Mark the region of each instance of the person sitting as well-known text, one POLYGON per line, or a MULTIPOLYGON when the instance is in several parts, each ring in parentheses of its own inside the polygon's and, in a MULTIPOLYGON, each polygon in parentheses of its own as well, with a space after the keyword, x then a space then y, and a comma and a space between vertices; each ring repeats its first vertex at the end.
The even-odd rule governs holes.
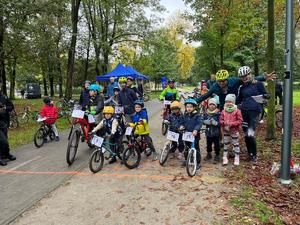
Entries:
MULTIPOLYGON (((56 121, 58 117, 58 111, 56 107, 54 105, 52 100, 48 97, 47 97, 43 99, 44 105, 41 110, 40 113, 42 117, 46 118, 45 123, 50 126, 53 131, 55 135, 55 141, 59 142, 59 135, 58 130, 55 124, 56 121)), ((47 137, 46 136, 45 141, 47 141, 47 137)))

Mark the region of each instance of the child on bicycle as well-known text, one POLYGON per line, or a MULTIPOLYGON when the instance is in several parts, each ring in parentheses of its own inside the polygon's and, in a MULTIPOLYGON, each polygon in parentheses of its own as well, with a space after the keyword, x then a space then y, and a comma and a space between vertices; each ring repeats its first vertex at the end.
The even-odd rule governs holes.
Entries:
MULTIPOLYGON (((44 103, 45 103, 40 112, 41 116, 46 118, 45 122, 46 124, 51 126, 51 128, 53 131, 55 135, 55 141, 57 141, 57 143, 60 139, 59 138, 59 134, 56 126, 55 123, 58 117, 58 111, 56 107, 54 105, 52 100, 48 97, 47 97, 43 99, 44 103)), ((46 139, 45 141, 47 141, 46 139)))
POLYGON ((145 107, 144 109, 144 101, 140 99, 139 99, 134 102, 135 112, 133 116, 132 117, 132 123, 128 124, 131 126, 136 126, 135 130, 135 134, 138 135, 142 136, 144 137, 147 144, 151 150, 152 152, 152 157, 153 161, 157 160, 157 153, 150 137, 150 131, 149 127, 147 111, 145 107))
MULTIPOLYGON (((98 133, 96 134, 103 137, 106 136, 113 143, 117 143, 117 149, 110 149, 113 151, 117 151, 121 145, 122 139, 122 134, 118 121, 114 116, 114 108, 111 106, 105 106, 103 110, 103 113, 104 117, 101 121, 92 131, 92 133, 98 133)), ((116 157, 112 157, 110 161, 109 160, 109 164, 111 164, 117 161, 116 157)))
POLYGON ((180 133, 180 127, 184 125, 184 119, 183 115, 181 111, 181 103, 178 101, 174 101, 173 103, 172 101, 170 108, 171 108, 171 112, 166 119, 167 122, 168 120, 169 126, 169 131, 177 133, 179 133, 179 136, 178 145, 176 141, 172 141, 172 149, 170 149, 171 154, 172 153, 175 153, 177 147, 180 153, 178 158, 181 159, 183 158, 182 155, 184 148, 184 144, 182 140, 182 133, 180 133))
POLYGON ((206 112, 203 117, 203 124, 206 125, 206 130, 205 135, 206 133, 207 149, 207 155, 204 160, 208 161, 212 159, 212 145, 214 145, 215 154, 214 163, 218 163, 220 160, 220 134, 221 136, 220 128, 220 122, 219 124, 220 113, 219 109, 217 107, 217 101, 215 98, 211 98, 208 102, 208 108, 206 112))
POLYGON ((223 161, 223 165, 227 165, 228 163, 228 153, 230 142, 233 146, 233 150, 235 154, 234 161, 234 165, 238 166, 240 162, 239 157, 240 150, 239 143, 239 129, 243 122, 243 120, 241 112, 237 107, 235 104, 236 100, 236 96, 233 94, 227 94, 223 111, 221 112, 220 119, 221 128, 222 128, 224 136, 224 144, 223 161))
MULTIPOLYGON (((183 129, 187 132, 192 132, 192 133, 195 138, 194 142, 195 148, 197 152, 197 170, 199 170, 201 166, 200 164, 201 160, 200 149, 199 145, 200 137, 200 130, 202 126, 202 120, 200 115, 196 109, 198 104, 197 103, 195 99, 190 98, 185 101, 185 111, 186 109, 184 116, 184 125, 179 129, 183 130, 183 129)), ((181 166, 185 166, 188 152, 184 152, 185 160, 181 166)), ((185 146, 191 147, 192 142, 185 142, 185 146)))

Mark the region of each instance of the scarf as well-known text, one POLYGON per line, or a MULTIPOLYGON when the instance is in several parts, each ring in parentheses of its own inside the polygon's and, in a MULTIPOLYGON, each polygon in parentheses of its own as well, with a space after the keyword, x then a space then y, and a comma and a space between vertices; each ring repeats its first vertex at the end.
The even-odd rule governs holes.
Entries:
POLYGON ((229 106, 225 104, 225 108, 224 106, 226 112, 231 113, 237 109, 237 107, 238 106, 234 105, 229 106))
POLYGON ((208 108, 207 110, 207 114, 210 115, 210 116, 219 112, 219 110, 217 107, 216 109, 212 111, 208 108))

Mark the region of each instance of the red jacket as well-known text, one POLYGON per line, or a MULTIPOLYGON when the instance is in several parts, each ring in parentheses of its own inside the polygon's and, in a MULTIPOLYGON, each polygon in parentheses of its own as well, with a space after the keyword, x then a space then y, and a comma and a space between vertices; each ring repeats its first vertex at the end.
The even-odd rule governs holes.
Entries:
POLYGON ((46 119, 45 122, 47 124, 54 124, 56 121, 58 117, 58 112, 56 107, 54 106, 44 105, 40 112, 42 117, 47 117, 47 121, 46 119))
POLYGON ((224 110, 222 110, 220 117, 220 123, 222 127, 229 126, 232 133, 237 133, 239 130, 239 126, 242 125, 243 121, 242 115, 240 110, 238 108, 231 113, 227 112, 224 110))

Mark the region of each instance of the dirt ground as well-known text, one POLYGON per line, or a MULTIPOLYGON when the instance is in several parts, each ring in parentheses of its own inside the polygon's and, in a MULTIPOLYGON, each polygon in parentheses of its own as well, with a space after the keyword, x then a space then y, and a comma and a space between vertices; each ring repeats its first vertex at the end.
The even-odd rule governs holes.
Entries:
MULTIPOLYGON (((105 164, 103 170, 96 174, 90 173, 87 167, 25 212, 11 224, 17 225, 26 224, 36 225, 69 224, 111 224, 115 225, 136 224, 164 224, 168 225, 183 224, 228 224, 231 210, 226 199, 228 190, 224 183, 224 179, 222 175, 224 169, 221 164, 204 163, 200 172, 193 178, 188 178, 185 169, 180 167, 179 159, 169 159, 164 168, 159 165, 158 161, 154 162, 149 158, 143 158, 138 169, 129 170, 119 163, 112 165, 105 164)), ((156 149, 160 152, 166 139, 160 133, 160 125, 161 121, 159 113, 150 118, 152 136, 156 149)), ((202 142, 202 155, 204 155, 205 149, 204 139, 202 142)))

